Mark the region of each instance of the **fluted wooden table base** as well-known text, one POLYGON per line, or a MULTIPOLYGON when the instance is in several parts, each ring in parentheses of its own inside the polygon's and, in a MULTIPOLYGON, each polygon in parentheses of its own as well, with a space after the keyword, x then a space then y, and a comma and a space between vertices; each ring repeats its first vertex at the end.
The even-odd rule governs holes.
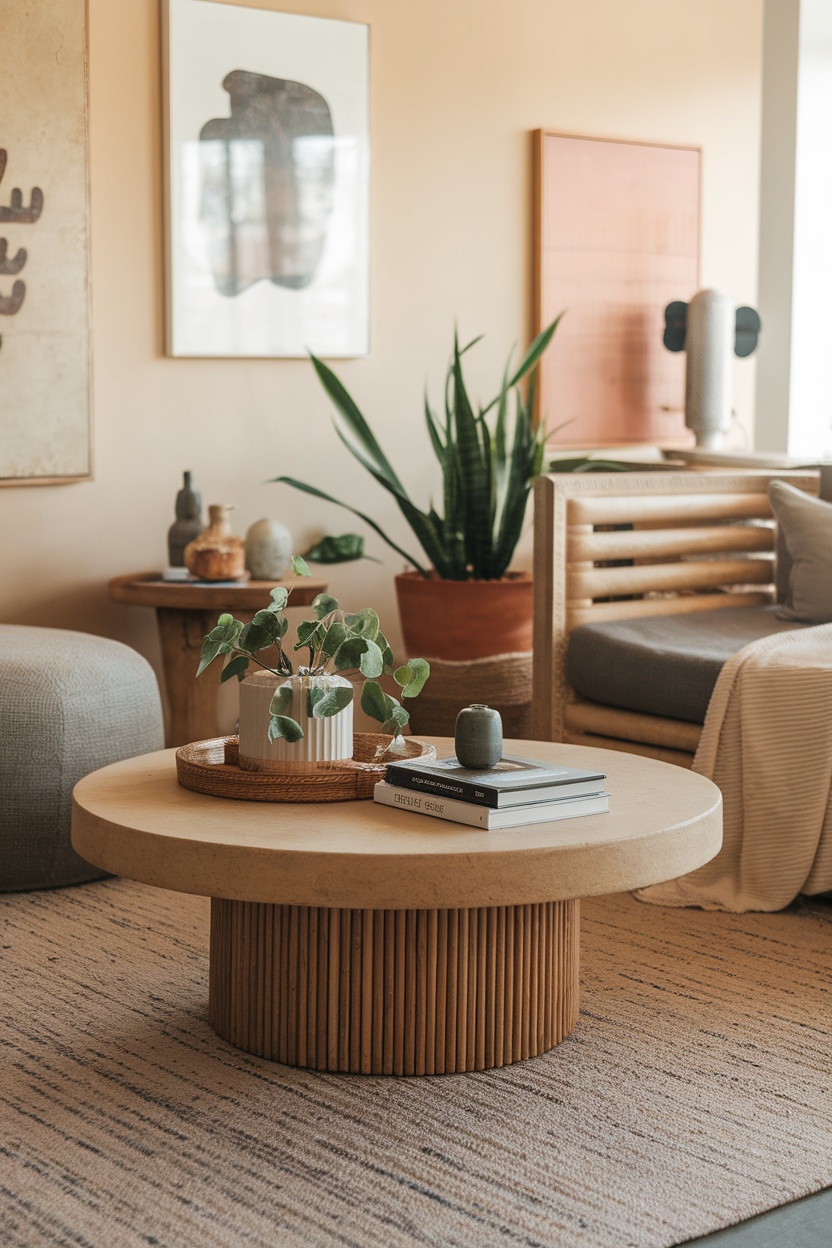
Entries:
POLYGON ((579 900, 524 905, 452 910, 351 910, 249 903, 213 898, 211 916, 209 1020, 221 1038, 261 1057, 320 1070, 374 1074, 417 1075, 483 1070, 538 1055, 560 1042, 575 1026, 578 1009, 579 900))

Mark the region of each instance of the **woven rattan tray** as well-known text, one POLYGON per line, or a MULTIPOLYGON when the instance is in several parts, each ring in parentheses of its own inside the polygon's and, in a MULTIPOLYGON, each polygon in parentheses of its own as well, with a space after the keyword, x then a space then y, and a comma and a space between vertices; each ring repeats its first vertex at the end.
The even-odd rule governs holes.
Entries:
MULTIPOLYGON (((238 736, 229 736, 196 742, 180 747, 176 752, 177 777, 181 786, 213 796, 241 800, 280 802, 327 802, 372 799, 374 784, 385 777, 386 762, 372 762, 379 745, 388 745, 390 738, 382 734, 358 733, 353 737, 354 755, 352 759, 329 764, 313 772, 252 771, 241 769, 238 762, 238 736)), ((405 738, 406 757, 434 758, 436 754, 434 747, 412 738, 405 738)))

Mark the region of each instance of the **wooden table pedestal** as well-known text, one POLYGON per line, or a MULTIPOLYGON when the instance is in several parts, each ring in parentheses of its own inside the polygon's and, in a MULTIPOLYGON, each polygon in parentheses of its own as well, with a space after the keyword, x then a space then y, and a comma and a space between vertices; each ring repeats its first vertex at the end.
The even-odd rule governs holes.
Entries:
POLYGON ((578 1017, 579 900, 511 906, 441 910, 357 910, 241 902, 213 898, 211 912, 209 1022, 223 1039, 250 1053, 290 1065, 335 1072, 395 1075, 426 1075, 484 1070, 538 1055, 565 1039, 578 1017))

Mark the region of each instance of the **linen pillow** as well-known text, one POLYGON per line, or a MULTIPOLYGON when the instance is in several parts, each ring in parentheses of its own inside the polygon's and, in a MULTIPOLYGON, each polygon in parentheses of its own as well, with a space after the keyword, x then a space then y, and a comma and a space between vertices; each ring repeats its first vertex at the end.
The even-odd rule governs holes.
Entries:
POLYGON ((774 481, 768 486, 768 496, 791 562, 787 595, 779 613, 781 617, 815 624, 832 622, 832 504, 816 498, 784 482, 774 481))

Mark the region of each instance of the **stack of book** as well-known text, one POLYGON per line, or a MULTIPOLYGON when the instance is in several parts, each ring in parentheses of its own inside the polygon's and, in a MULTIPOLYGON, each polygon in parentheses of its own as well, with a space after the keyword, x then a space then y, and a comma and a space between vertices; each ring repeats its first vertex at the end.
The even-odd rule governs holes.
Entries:
POLYGON ((488 829, 495 829, 603 813, 609 811, 609 797, 604 788, 604 773, 555 765, 506 755, 491 769, 473 770, 462 767, 455 756, 427 761, 417 759, 388 764, 385 780, 374 785, 374 801, 438 818, 488 829))

